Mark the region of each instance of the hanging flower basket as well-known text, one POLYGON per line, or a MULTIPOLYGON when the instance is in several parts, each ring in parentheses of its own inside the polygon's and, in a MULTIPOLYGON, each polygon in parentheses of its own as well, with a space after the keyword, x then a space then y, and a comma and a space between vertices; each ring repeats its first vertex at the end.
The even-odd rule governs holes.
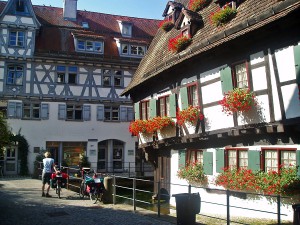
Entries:
POLYGON ((175 25, 171 22, 173 21, 168 20, 164 20, 160 22, 159 27, 166 32, 170 31, 174 26, 175 25))
POLYGON ((190 0, 188 6, 189 9, 195 12, 197 12, 201 10, 210 4, 211 0, 190 0))
POLYGON ((181 126, 186 123, 190 125, 196 125, 197 121, 199 120, 203 120, 204 118, 204 116, 200 111, 199 107, 190 105, 187 109, 182 110, 178 112, 176 116, 177 120, 177 124, 180 126, 181 126))
POLYGON ((210 16, 210 20, 213 25, 218 26, 222 26, 228 22, 236 16, 237 12, 237 10, 235 9, 233 9, 228 5, 216 12, 211 14, 210 16))
POLYGON ((181 34, 176 37, 169 40, 168 49, 173 52, 177 53, 183 50, 188 46, 189 46, 192 41, 192 39, 190 37, 184 36, 181 34))
POLYGON ((131 134, 135 136, 136 136, 140 133, 142 133, 146 132, 146 127, 147 121, 145 120, 134 120, 136 121, 132 121, 129 126, 129 132, 133 133, 131 134))
POLYGON ((222 100, 218 102, 222 107, 222 111, 226 113, 227 115, 231 115, 236 112, 245 112, 249 111, 252 107, 257 105, 257 101, 255 96, 253 92, 252 92, 248 89, 239 88, 235 88, 227 93, 226 93, 222 100))

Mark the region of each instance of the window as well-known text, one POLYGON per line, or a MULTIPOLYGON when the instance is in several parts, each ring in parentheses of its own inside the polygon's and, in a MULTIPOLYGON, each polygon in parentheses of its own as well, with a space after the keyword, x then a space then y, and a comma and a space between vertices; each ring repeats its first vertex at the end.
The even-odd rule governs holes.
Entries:
POLYGON ((59 83, 63 83, 76 84, 77 82, 77 70, 78 70, 76 66, 68 66, 70 67, 62 66, 57 66, 57 82, 59 83))
POLYGON ((146 120, 149 119, 149 114, 150 110, 149 106, 150 107, 149 101, 143 101, 145 102, 141 102, 141 118, 142 120, 146 120))
POLYGON ((101 41, 96 41, 82 40, 78 40, 77 43, 77 50, 80 51, 88 51, 92 52, 103 53, 103 42, 101 41))
POLYGON ((82 114, 83 110, 81 105, 67 105, 67 113, 66 111, 67 120, 80 120, 80 122, 83 118, 82 114))
POLYGON ((25 33, 22 31, 11 31, 9 35, 9 45, 15 47, 24 47, 25 33))
POLYGON ((131 54, 134 55, 145 55, 145 47, 143 46, 131 45, 131 54))
POLYGON ((122 85, 122 71, 116 70, 114 72, 114 86, 117 87, 121 87, 122 85))
POLYGON ((121 47, 121 54, 128 54, 128 44, 122 44, 121 47))
POLYGON ((125 36, 131 37, 132 25, 130 24, 122 23, 122 35, 125 36))
POLYGON ((40 104, 38 103, 24 103, 23 106, 23 118, 26 119, 39 119, 40 117, 40 104))
POLYGON ((235 87, 242 88, 247 88, 249 87, 248 80, 247 65, 244 61, 244 63, 234 65, 233 68, 234 77, 235 83, 235 87))
POLYGON ((165 116, 169 116, 170 114, 170 109, 169 96, 165 96, 160 98, 159 99, 159 114, 161 117, 165 116))
POLYGON ((23 83, 24 70, 23 66, 17 65, 10 65, 12 66, 8 66, 8 73, 7 80, 7 84, 12 85, 22 85, 23 83))
POLYGON ((196 150, 187 150, 187 152, 186 163, 189 164, 195 163, 197 162, 203 164, 203 151, 198 149, 196 150))
POLYGON ((119 121, 119 107, 109 106, 105 106, 104 109, 104 116, 106 121, 119 121))
POLYGON ((122 71, 119 70, 111 71, 107 69, 103 70, 103 86, 110 86, 121 87, 123 84, 122 71))
POLYGON ((248 150, 246 149, 226 149, 226 167, 233 168, 248 168, 248 150))
POLYGON ((24 12, 25 10, 24 0, 17 0, 16 3, 16 12, 24 12))
POLYGON ((294 149, 263 149, 264 165, 264 169, 266 172, 271 171, 279 171, 280 167, 281 166, 285 167, 294 166, 296 165, 296 150, 294 149))
POLYGON ((198 98, 198 94, 197 85, 190 85, 192 86, 188 86, 187 90, 188 94, 188 104, 194 106, 198 106, 199 104, 198 98))
POLYGON ((82 27, 85 28, 89 28, 89 26, 88 22, 82 22, 82 27))

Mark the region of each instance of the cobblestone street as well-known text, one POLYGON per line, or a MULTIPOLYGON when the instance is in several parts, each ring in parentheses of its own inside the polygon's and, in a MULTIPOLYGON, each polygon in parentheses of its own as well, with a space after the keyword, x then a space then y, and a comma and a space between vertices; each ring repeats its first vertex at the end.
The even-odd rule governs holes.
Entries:
POLYGON ((41 181, 29 178, 2 178, 0 181, 0 225, 44 225, 53 224, 58 225, 62 224, 87 225, 94 225, 98 224, 105 225, 113 225, 117 224, 128 225, 140 224, 147 225, 154 225, 158 224, 163 225, 176 224, 176 218, 172 217, 164 217, 158 218, 155 213, 147 210, 138 210, 138 212, 134 213, 131 206, 121 204, 117 205, 98 203, 93 205, 88 198, 80 199, 77 193, 64 189, 60 200, 53 189, 49 190, 52 198, 41 197, 41 181))

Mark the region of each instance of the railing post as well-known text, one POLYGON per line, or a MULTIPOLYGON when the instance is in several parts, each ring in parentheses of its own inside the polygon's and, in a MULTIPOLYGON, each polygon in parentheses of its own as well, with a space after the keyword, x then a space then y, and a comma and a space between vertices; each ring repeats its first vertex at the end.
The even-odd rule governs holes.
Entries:
POLYGON ((116 178, 114 174, 113 176, 113 205, 117 204, 116 203, 116 178))
POLYGON ((226 201, 227 215, 227 225, 230 225, 230 200, 229 202, 230 198, 230 191, 228 190, 226 190, 226 201))
POLYGON ((191 194, 191 185, 189 183, 188 188, 188 193, 191 194))
POLYGON ((136 210, 136 180, 137 179, 133 178, 133 207, 134 213, 136 210))
POLYGON ((280 195, 277 195, 277 212, 278 224, 280 225, 281 223, 281 208, 280 210, 281 200, 280 195))
POLYGON ((129 161, 128 172, 128 176, 130 179, 130 163, 129 161))
POLYGON ((158 194, 157 199, 158 203, 157 207, 158 213, 158 217, 160 217, 160 211, 161 207, 160 207, 161 193, 160 189, 162 188, 160 188, 161 186, 160 180, 157 184, 158 194))

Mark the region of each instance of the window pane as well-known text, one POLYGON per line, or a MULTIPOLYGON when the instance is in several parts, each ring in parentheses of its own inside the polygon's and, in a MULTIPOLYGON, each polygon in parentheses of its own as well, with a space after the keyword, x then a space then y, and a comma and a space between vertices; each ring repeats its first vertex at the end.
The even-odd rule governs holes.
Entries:
POLYGON ((103 79, 103 85, 106 86, 110 86, 111 84, 110 79, 112 79, 108 76, 104 76, 103 79))
POLYGON ((11 33, 10 31, 10 42, 9 42, 11 46, 16 46, 17 44, 17 32, 12 31, 11 33))
POLYGON ((76 106, 75 109, 75 114, 74 112, 75 118, 75 120, 82 120, 82 106, 76 106))
POLYGON ((102 52, 102 43, 100 42, 95 42, 95 51, 98 52, 102 52))
POLYGON ((246 151, 238 151, 239 153, 239 168, 245 168, 245 170, 248 166, 248 152, 246 151))
POLYGON ((138 46, 138 54, 140 55, 144 55, 145 54, 144 47, 140 46, 138 46))
POLYGON ((68 83, 71 84, 76 84, 76 74, 69 74, 69 79, 68 83))
POLYGON ((121 86, 121 77, 115 77, 114 80, 114 86, 121 86))
POLYGON ((16 41, 18 41, 17 45, 20 46, 24 46, 24 32, 17 32, 18 36, 18 40, 16 41))
POLYGON ((285 166, 283 167, 295 166, 296 164, 296 152, 294 151, 281 151, 281 164, 285 166))
POLYGON ((81 40, 78 40, 78 45, 77 46, 79 50, 85 50, 85 42, 81 40))
POLYGON ((23 118, 30 118, 31 117, 30 114, 30 104, 28 103, 24 103, 23 106, 23 118))
POLYGON ((64 66, 57 66, 57 71, 66 71, 66 67, 64 66))
POLYGON ((236 150, 229 150, 228 153, 228 165, 230 168, 237 167, 237 163, 236 158, 237 158, 236 154, 236 150))
POLYGON ((91 51, 93 51, 93 42, 89 41, 87 41, 86 44, 86 50, 91 51))
POLYGON ((119 119, 119 108, 117 107, 112 107, 112 120, 114 121, 118 121, 119 119))
POLYGON ((131 54, 136 55, 137 55, 137 46, 131 45, 131 54))
POLYGON ((70 66, 69 68, 69 72, 77 72, 77 67, 75 66, 70 66))
POLYGON ((159 100, 160 108, 160 115, 161 117, 165 116, 165 99, 164 98, 160 98, 159 100))
POLYGON ((58 73, 57 77, 58 76, 57 82, 60 83, 64 83, 65 81, 65 74, 63 73, 58 73))
POLYGON ((166 99, 166 116, 169 116, 170 114, 170 109, 169 96, 168 96, 164 99, 166 99))
POLYGON ((242 64, 240 64, 235 66, 235 70, 237 82, 237 87, 241 88, 245 88, 248 87, 247 72, 246 68, 246 64, 244 63, 242 64))
POLYGON ((128 54, 128 45, 122 44, 122 54, 128 54))
POLYGON ((277 151, 267 150, 265 152, 265 170, 266 172, 271 171, 276 171, 278 170, 278 166, 277 151))

